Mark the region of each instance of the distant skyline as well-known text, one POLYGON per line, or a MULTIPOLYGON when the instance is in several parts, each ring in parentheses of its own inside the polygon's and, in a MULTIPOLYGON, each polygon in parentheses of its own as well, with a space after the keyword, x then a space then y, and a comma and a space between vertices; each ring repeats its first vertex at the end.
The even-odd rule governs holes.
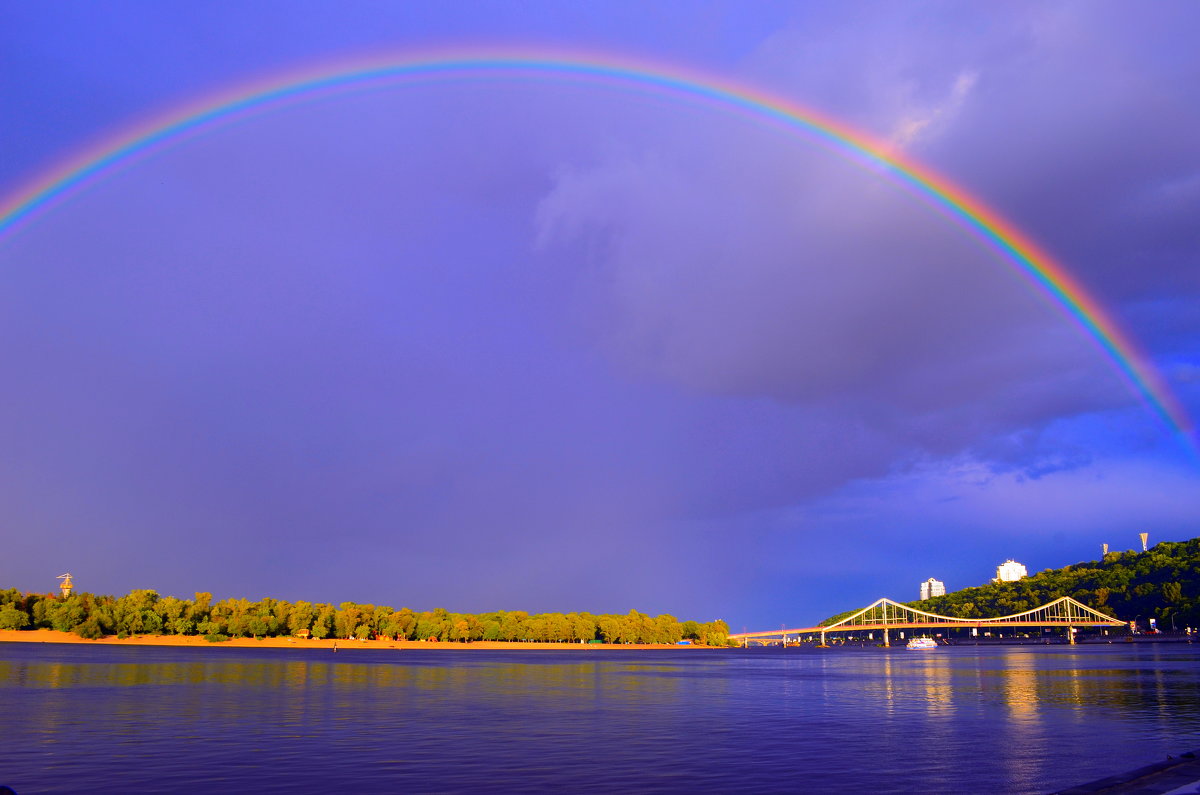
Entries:
MULTIPOLYGON (((0 585, 47 592, 69 570, 79 590, 355 601, 425 609, 668 613, 752 628, 803 624, 886 596, 909 600, 912 569, 933 571, 954 590, 985 582, 1000 560, 1017 558, 1033 572, 1099 557, 1101 542, 1118 549, 1200 536, 1200 466, 1191 443, 1169 428, 1080 327, 987 247, 887 177, 763 120, 604 83, 480 75, 342 91, 249 116, 131 161, 0 238, 0 362, 8 376, 1 413, 0 506, 5 542, 0 585)), ((961 187, 1054 257, 1141 353, 1137 361, 1192 418, 1200 409, 1200 111, 1193 99, 1200 62, 1189 36, 1200 16, 1193 3, 829 4, 678 3, 375 5, 264 2, 241 8, 119 1, 104 7, 0 4, 0 96, 8 123, 0 129, 0 207, 77 155, 177 108, 320 65, 445 50, 579 53, 721 77, 797 103, 882 141, 961 187)))

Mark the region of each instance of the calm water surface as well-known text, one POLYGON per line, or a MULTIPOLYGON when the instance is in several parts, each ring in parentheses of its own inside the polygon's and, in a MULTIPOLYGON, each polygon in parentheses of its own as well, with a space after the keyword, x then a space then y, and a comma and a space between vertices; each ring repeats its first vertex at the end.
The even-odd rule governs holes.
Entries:
POLYGON ((960 791, 1045 792, 1200 748, 1200 646, 1184 645, 906 649, 674 651, 366 651, 136 648, 0 643, 0 781, 19 792, 270 791, 626 791, 960 791))

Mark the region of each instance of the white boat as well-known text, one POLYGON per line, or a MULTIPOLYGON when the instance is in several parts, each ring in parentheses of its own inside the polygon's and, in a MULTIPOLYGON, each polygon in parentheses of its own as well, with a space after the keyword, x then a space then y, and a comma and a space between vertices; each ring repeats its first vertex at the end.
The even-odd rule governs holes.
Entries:
POLYGON ((912 638, 907 644, 906 648, 909 650, 921 650, 937 648, 938 644, 934 639, 926 637, 919 638, 912 638))

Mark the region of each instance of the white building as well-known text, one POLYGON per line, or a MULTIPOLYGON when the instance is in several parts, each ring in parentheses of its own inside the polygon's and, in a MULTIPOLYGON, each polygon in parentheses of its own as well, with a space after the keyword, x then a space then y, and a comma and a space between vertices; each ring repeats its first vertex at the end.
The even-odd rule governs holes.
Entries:
POLYGON ((938 580, 930 577, 929 579, 920 583, 920 600, 925 600, 933 597, 945 595, 946 591, 944 582, 938 580))
POLYGON ((997 573, 994 582, 1013 582, 1021 579, 1027 576, 1028 572, 1025 566, 1013 560, 1009 559, 997 567, 997 573))

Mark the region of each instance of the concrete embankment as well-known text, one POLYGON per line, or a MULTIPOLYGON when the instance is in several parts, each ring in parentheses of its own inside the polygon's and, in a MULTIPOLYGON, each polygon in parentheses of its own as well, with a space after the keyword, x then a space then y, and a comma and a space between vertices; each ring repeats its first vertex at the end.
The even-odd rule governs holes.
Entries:
POLYGON ((1176 758, 1169 758, 1164 761, 1059 791, 1054 795, 1091 795, 1097 793, 1129 794, 1140 793, 1147 795, 1180 795, 1200 793, 1200 757, 1194 752, 1187 752, 1176 758))

